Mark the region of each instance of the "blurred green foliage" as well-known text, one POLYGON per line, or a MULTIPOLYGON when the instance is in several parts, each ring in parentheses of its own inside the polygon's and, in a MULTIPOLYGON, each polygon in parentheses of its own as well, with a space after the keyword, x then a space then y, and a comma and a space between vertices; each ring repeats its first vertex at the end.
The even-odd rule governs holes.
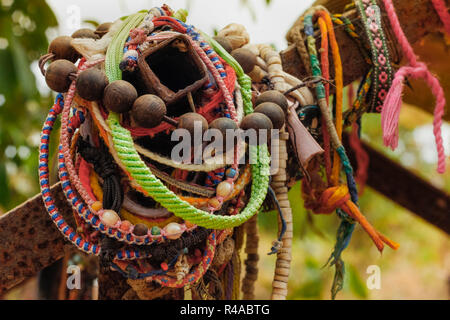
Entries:
POLYGON ((57 26, 57 21, 55 15, 44 0, 2 0, 0 6, 0 128, 0 208, 8 209, 24 200, 38 191, 37 174, 39 130, 51 100, 50 93, 43 96, 37 88, 35 76, 31 70, 32 62, 36 65, 36 61, 42 53, 47 52, 48 44, 46 32, 49 28, 57 26))

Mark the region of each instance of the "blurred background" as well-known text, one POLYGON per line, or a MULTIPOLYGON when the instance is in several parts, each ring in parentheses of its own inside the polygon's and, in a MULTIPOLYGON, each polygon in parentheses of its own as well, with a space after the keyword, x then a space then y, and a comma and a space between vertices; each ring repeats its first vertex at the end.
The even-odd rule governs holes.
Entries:
MULTIPOLYGON (((59 1, 55 0, 0 0, 0 214, 5 213, 38 192, 37 160, 41 126, 54 97, 46 86, 38 68, 37 59, 47 51, 48 41, 59 35, 69 35, 81 27, 91 27, 97 23, 111 21, 134 12, 163 4, 158 1, 142 0, 129 1, 119 0, 98 1, 86 0, 59 1)), ((350 245, 343 255, 347 270, 345 286, 337 299, 448 299, 450 295, 450 242, 447 235, 368 188, 361 200, 362 211, 378 230, 402 245, 397 252, 387 249, 381 256, 361 228, 357 228, 350 245), (366 283, 368 277, 367 268, 375 264, 381 268, 381 289, 369 290, 366 283)), ((286 48, 285 34, 294 22, 314 1, 282 0, 177 0, 165 0, 173 9, 186 8, 189 12, 188 22, 211 34, 232 22, 240 23, 246 26, 253 43, 270 43, 279 50, 286 48)), ((334 269, 324 266, 332 250, 339 221, 336 216, 313 216, 304 210, 299 188, 297 184, 290 192, 294 213, 295 236, 289 299, 329 299, 334 269)), ((432 116, 411 105, 405 105, 401 112, 399 149, 393 152, 382 146, 380 116, 367 114, 362 121, 363 139, 440 189, 450 191, 450 169, 443 175, 438 175, 435 170, 437 158, 432 130, 432 116)), ((260 246, 260 270, 257 285, 257 298, 266 299, 270 297, 275 257, 266 255, 276 234, 276 213, 264 213, 259 216, 261 241, 260 246)), ((6 299, 37 299, 35 278, 2 297, 6 299)), ((446 123, 443 132, 447 156, 450 152, 450 126, 446 123)), ((429 57, 423 59, 437 70, 440 62, 450 69, 447 55, 445 60, 431 61, 429 57)), ((437 45, 448 54, 448 47, 443 40, 437 45)))

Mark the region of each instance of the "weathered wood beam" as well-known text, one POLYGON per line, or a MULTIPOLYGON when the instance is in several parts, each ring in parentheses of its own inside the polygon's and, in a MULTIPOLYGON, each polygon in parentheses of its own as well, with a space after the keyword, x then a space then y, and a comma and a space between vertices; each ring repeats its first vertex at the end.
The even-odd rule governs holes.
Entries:
MULTIPOLYGON (((431 1, 427 0, 413 0, 409 1, 399 0, 394 0, 394 4, 402 27, 409 41, 414 44, 430 33, 438 31, 442 26, 438 16, 432 5, 431 1)), ((344 76, 344 84, 347 85, 361 78, 368 71, 369 66, 364 60, 355 41, 345 32, 344 28, 337 26, 335 30, 337 41, 339 45, 341 57, 343 62, 344 76)), ((284 70, 289 73, 301 79, 306 77, 307 74, 305 70, 304 63, 301 59, 294 45, 290 45, 287 49, 281 52, 284 70)), ((391 54, 392 62, 396 64, 400 63, 402 57, 398 44, 393 35, 381 1, 378 1, 381 7, 384 29, 387 35, 389 50, 391 54)), ((365 39, 365 35, 363 27, 360 21, 356 10, 350 10, 344 14, 348 18, 353 22, 358 33, 365 39)), ((422 104, 417 107, 422 107, 425 111, 432 112, 432 107, 434 103, 422 104)), ((326 8, 335 1, 322 1, 326 8)), ((450 121, 450 113, 447 112, 443 119, 450 121)), ((333 66, 329 69, 333 78, 333 66)), ((340 1, 338 8, 342 7, 342 1, 340 1)), ((317 32, 316 38, 319 40, 320 36, 317 32)), ((446 0, 448 5, 450 0, 446 0)), ((298 25, 298 20, 294 25, 298 25)), ((450 90, 450 87, 444 89, 450 90)), ((329 60, 332 61, 331 55, 329 60)), ((320 45, 320 41, 316 42, 320 45)))
MULTIPOLYGON (((63 237, 50 219, 46 211, 40 194, 0 217, 0 294, 1 294, 19 284, 26 279, 36 275, 39 271, 55 262, 63 257, 65 252, 73 247, 65 241, 63 237)), ((72 210, 64 196, 60 184, 58 184, 52 187, 51 191, 60 212, 69 223, 74 224, 73 219, 72 210)))
MULTIPOLYGON (((368 145, 367 143, 363 142, 363 147, 368 154, 370 161, 368 171, 368 176, 367 185, 381 194, 415 214, 450 235, 450 195, 442 190, 435 187, 425 180, 405 168, 368 145)), ((355 155, 348 143, 348 136, 344 135, 344 143, 354 168, 358 168, 355 159, 355 155)))

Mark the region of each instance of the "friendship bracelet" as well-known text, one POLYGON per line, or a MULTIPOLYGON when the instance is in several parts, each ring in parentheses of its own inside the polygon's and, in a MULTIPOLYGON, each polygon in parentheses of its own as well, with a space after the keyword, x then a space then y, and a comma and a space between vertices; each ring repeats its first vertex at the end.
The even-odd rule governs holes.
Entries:
POLYGON ((364 26, 367 37, 371 48, 372 62, 373 67, 372 76, 372 100, 368 107, 368 112, 376 112, 380 113, 387 95, 392 83, 393 77, 393 73, 390 60, 390 54, 387 45, 387 41, 383 30, 381 18, 380 9, 375 0, 355 0, 355 4, 357 8, 364 26))
MULTIPOLYGON (((254 215, 262 204, 267 191, 270 159, 267 158, 260 166, 254 165, 252 171, 256 178, 252 187, 252 195, 246 209, 238 215, 234 216, 216 216, 195 208, 180 199, 172 192, 165 187, 151 172, 142 161, 134 148, 130 133, 120 125, 119 120, 117 115, 111 113, 108 119, 108 123, 112 133, 112 139, 120 159, 125 165, 129 169, 127 173, 131 179, 135 180, 140 186, 141 191, 152 196, 156 201, 179 217, 203 227, 218 229, 227 229, 241 224, 246 221, 254 215), (261 172, 264 177, 259 177, 261 172)), ((262 146, 251 148, 257 159, 259 158, 258 151, 261 150, 263 154, 267 154, 267 146, 262 146)), ((110 81, 116 80, 115 75, 106 71, 110 81)), ((113 56, 107 54, 107 60, 113 56)))
MULTIPOLYGON (((71 185, 71 182, 68 178, 69 174, 66 168, 66 164, 64 155, 62 152, 62 147, 60 147, 59 162, 59 173, 60 179, 63 184, 63 191, 69 201, 76 210, 81 218, 95 229, 100 232, 116 239, 116 240, 125 242, 129 244, 146 245, 154 243, 160 243, 167 239, 169 235, 163 228, 157 232, 160 234, 152 234, 153 230, 149 230, 146 236, 137 236, 133 234, 134 225, 127 225, 125 230, 120 226, 124 223, 120 220, 119 225, 113 227, 105 225, 98 217, 101 217, 101 212, 95 211, 88 206, 88 207, 77 197, 71 185)), ((91 198, 86 190, 83 197, 83 201, 95 203, 95 200, 91 198)), ((187 231, 190 232, 197 227, 189 228, 185 225, 181 224, 179 229, 183 232, 187 231)), ((72 174, 75 180, 80 180, 77 174, 72 174)), ((73 127, 71 131, 75 131, 73 127)), ((82 184, 81 187, 85 187, 82 184)))
MULTIPOLYGON (((68 224, 60 213, 51 194, 49 180, 49 168, 48 164, 50 135, 53 129, 54 124, 58 116, 62 111, 62 106, 63 102, 61 93, 59 94, 54 105, 50 110, 45 122, 41 133, 41 137, 39 161, 39 177, 41 192, 44 204, 51 219, 58 229, 64 236, 69 241, 80 250, 88 254, 99 255, 101 250, 101 246, 87 240, 77 232, 68 224)), ((147 257, 146 253, 143 253, 137 250, 122 249, 116 254, 116 258, 120 260, 130 260, 147 257)), ((68 185, 63 183, 62 186, 63 190, 68 185)))

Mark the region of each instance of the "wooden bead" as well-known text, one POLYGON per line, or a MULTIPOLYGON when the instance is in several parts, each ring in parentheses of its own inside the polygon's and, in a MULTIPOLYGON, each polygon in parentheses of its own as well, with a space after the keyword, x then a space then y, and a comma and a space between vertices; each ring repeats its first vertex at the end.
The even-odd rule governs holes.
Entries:
POLYGON ((133 85, 126 81, 122 80, 118 80, 111 83, 106 87, 104 92, 103 103, 105 107, 109 110, 113 112, 120 113, 125 113, 131 110, 134 103, 138 96, 137 92, 133 85))
POLYGON ((265 115, 261 113, 253 113, 244 117, 244 118, 241 123, 241 129, 246 130, 253 129, 257 131, 261 130, 262 129, 271 130, 273 129, 273 125, 270 119, 265 115))
POLYGON ((198 127, 199 123, 201 125, 202 133, 208 130, 208 123, 206 119, 202 116, 200 114, 194 113, 187 113, 180 117, 178 127, 180 129, 185 129, 189 131, 192 138, 194 135, 195 129, 196 123, 198 127))
POLYGON ((95 32, 100 38, 104 36, 107 32, 108 33, 112 25, 112 23, 108 22, 107 23, 103 23, 98 26, 95 32))
POLYGON ((258 97, 255 103, 255 107, 261 104, 266 102, 270 102, 274 103, 278 105, 282 108, 284 112, 287 112, 288 108, 288 102, 286 98, 283 94, 276 90, 271 90, 265 92, 258 96, 258 97))
POLYGON ((153 128, 161 124, 165 115, 167 111, 165 103, 162 99, 155 95, 148 94, 140 97, 134 102, 131 113, 131 116, 138 126, 146 128, 153 128))
POLYGON ((183 232, 181 225, 177 223, 169 223, 164 229, 165 232, 168 239, 173 240, 180 238, 183 232))
POLYGON ((76 74, 78 70, 76 66, 71 62, 67 60, 57 60, 52 62, 48 68, 45 75, 45 79, 48 86, 52 90, 60 93, 64 93, 68 91, 72 81, 69 76, 72 74, 76 74))
POLYGON ((54 39, 50 44, 48 51, 48 53, 51 53, 55 55, 54 60, 64 59, 74 63, 80 58, 80 54, 75 50, 71 44, 73 38, 68 36, 61 36, 54 39))
MULTIPOLYGON (((227 147, 227 130, 230 134, 232 133, 228 130, 233 130, 233 135, 234 137, 234 132, 236 129, 237 131, 238 127, 237 123, 229 118, 223 117, 224 118, 219 118, 210 123, 209 126, 210 129, 216 129, 220 131, 222 135, 223 141, 223 145, 227 147)), ((234 141, 230 141, 230 143, 233 142, 232 145, 234 145, 234 141)))
POLYGON ((102 99, 103 95, 105 89, 108 84, 108 79, 104 73, 100 70, 95 68, 91 68, 79 74, 76 84, 76 88, 79 95, 82 98, 89 101, 97 101, 102 99))
POLYGON ((114 211, 112 210, 105 210, 102 215, 101 220, 106 226, 110 227, 114 227, 120 219, 119 215, 114 211))
POLYGON ((212 38, 216 41, 229 53, 231 53, 233 50, 232 46, 230 41, 225 37, 216 36, 216 37, 212 38))
POLYGON ((249 50, 244 48, 240 48, 235 50, 231 53, 231 54, 236 61, 240 64, 246 74, 251 72, 254 68, 257 63, 257 58, 255 54, 249 50))
POLYGON ((285 114, 281 107, 277 104, 270 102, 265 102, 261 104, 255 109, 256 114, 257 113, 261 113, 267 116, 271 121, 274 129, 280 129, 284 126, 285 122, 285 114))
POLYGON ((146 225, 139 223, 134 226, 133 233, 136 236, 140 236, 138 237, 145 236, 146 236, 148 232, 148 227, 146 225))
POLYGON ((71 37, 74 39, 80 38, 84 38, 85 39, 87 38, 92 39, 96 39, 94 40, 100 39, 100 36, 96 34, 94 30, 87 28, 83 28, 74 32, 71 37))

